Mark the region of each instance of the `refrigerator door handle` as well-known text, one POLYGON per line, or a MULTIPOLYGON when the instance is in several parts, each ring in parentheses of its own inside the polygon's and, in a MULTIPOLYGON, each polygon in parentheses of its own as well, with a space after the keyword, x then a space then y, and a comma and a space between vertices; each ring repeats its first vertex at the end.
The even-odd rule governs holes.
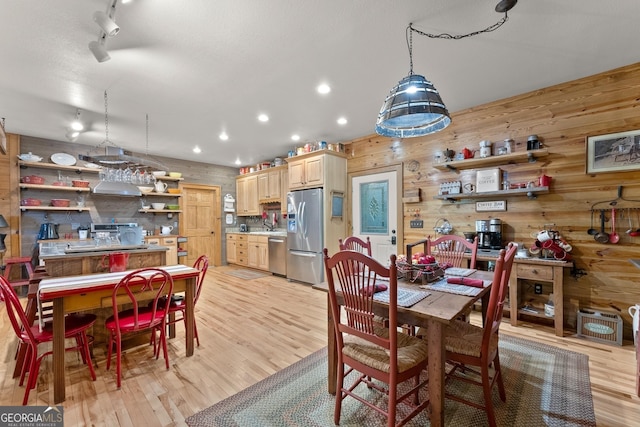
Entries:
POLYGON ((300 228, 305 239, 307 238, 307 230, 305 218, 305 212, 306 202, 302 202, 300 203, 299 212, 299 216, 300 228))
POLYGON ((315 258, 317 254, 315 253, 306 252, 302 252, 298 251, 290 250, 289 253, 294 256, 308 257, 315 258))

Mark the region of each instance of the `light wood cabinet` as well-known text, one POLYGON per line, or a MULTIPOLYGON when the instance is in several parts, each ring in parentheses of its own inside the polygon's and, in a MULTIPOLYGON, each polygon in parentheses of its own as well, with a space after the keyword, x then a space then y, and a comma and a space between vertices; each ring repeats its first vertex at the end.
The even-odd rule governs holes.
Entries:
POLYGON ((268 240, 268 236, 249 235, 248 238, 248 261, 247 266, 254 268, 269 271, 268 240))
POLYGON ((258 197, 259 203, 272 203, 281 201, 281 172, 283 168, 272 168, 267 171, 265 171, 258 175, 258 197))
POLYGON ((246 234, 232 233, 227 235, 226 241, 227 245, 226 247, 227 253, 227 263, 242 265, 248 265, 247 236, 246 234))
POLYGON ((289 172, 288 176, 289 186, 290 189, 297 189, 322 187, 324 182, 324 157, 321 153, 313 156, 300 159, 289 159, 289 172))
POLYGON ((240 176, 236 178, 238 216, 251 216, 259 214, 258 189, 258 183, 257 176, 253 175, 254 176, 240 176))
POLYGON ((145 238, 146 243, 150 245, 157 245, 167 247, 168 249, 166 252, 166 265, 178 265, 178 241, 177 236, 152 236, 145 238))

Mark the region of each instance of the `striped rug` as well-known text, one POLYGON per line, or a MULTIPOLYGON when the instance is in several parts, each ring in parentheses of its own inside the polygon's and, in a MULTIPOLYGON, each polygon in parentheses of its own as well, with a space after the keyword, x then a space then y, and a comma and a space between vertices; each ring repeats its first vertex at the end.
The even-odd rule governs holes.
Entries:
MULTIPOLYGON (((592 401, 587 356, 526 340, 502 335, 500 343, 500 353, 508 402, 502 403, 495 387, 493 394, 498 426, 596 426, 592 401)), ((333 426, 334 397, 326 392, 326 348, 309 356, 256 384, 186 419, 188 426, 244 427, 333 426)), ((340 427, 378 426, 386 425, 383 417, 353 399, 348 398, 343 403, 340 427)), ((486 426, 487 422, 485 412, 446 399, 445 418, 447 426, 486 426)), ((446 386, 455 392, 468 394, 479 392, 478 399, 482 399, 480 388, 456 381, 446 386)), ((421 413, 406 426, 429 426, 427 413, 421 413)))

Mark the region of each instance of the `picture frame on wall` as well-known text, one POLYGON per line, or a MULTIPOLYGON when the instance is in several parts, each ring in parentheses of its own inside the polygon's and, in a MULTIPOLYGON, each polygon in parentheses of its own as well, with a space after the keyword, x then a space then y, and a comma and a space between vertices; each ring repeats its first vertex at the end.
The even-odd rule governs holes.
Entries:
POLYGON ((610 172, 616 172, 636 170, 640 169, 640 130, 629 131, 586 137, 586 174, 592 174, 610 172))

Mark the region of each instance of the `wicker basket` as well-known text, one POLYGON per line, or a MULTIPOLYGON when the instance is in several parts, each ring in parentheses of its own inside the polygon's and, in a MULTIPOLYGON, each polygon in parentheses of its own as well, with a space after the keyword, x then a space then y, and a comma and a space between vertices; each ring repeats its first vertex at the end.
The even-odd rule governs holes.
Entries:
POLYGON ((444 272, 437 263, 431 264, 411 264, 404 262, 397 262, 398 277, 416 283, 427 284, 438 280, 444 276, 444 272))

